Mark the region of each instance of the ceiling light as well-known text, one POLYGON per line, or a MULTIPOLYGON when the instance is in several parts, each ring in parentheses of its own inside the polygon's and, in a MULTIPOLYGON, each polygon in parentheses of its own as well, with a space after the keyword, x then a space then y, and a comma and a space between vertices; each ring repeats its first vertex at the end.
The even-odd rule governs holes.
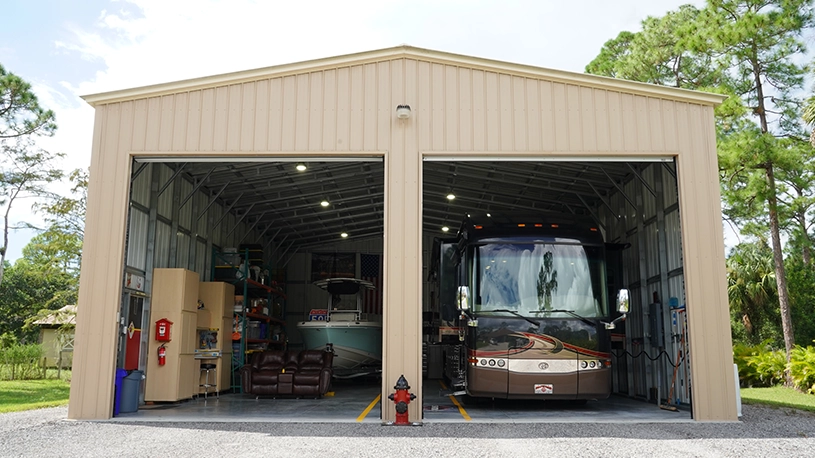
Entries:
POLYGON ((344 232, 340 234, 342 238, 346 238, 348 237, 348 233, 344 232))
POLYGON ((446 196, 448 200, 453 200, 457 197, 451 192, 446 196))
POLYGON ((323 207, 327 207, 329 206, 329 202, 326 200, 324 200, 320 202, 320 205, 323 207))
POLYGON ((302 163, 298 163, 296 166, 296 170, 302 172, 307 170, 307 166, 306 165, 302 163))
POLYGON ((449 231, 449 227, 445 226, 440 229, 444 232, 448 232, 449 231))

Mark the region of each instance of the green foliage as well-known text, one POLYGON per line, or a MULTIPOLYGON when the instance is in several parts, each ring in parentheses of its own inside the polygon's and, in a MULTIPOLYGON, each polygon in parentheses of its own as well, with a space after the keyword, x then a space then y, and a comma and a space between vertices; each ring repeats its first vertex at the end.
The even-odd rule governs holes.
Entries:
POLYGON ((0 64, 0 139, 19 137, 33 135, 52 135, 56 128, 54 113, 41 107, 31 88, 30 84, 14 74, 6 71, 4 67, 0 64))
POLYGON ((0 379, 9 380, 15 380, 38 379, 44 377, 44 373, 40 367, 40 363, 44 355, 44 351, 41 345, 37 344, 22 345, 16 344, 0 349, 0 379))
POLYGON ((38 198, 51 195, 46 189, 48 184, 60 180, 64 173, 54 165, 53 160, 64 155, 62 153, 51 154, 38 148, 34 142, 34 136, 51 136, 56 128, 54 113, 41 107, 29 84, 0 66, 0 212, 2 212, 2 227, 0 245, 0 284, 3 283, 9 231, 26 224, 11 222, 9 217, 13 206, 26 198, 38 198))
POLYGON ((763 351, 762 346, 753 346, 740 343, 735 343, 733 347, 734 359, 734 363, 737 365, 739 378, 740 386, 759 386, 763 385, 761 378, 755 367, 749 364, 753 356, 763 351))
POLYGON ((811 394, 815 394, 815 349, 811 346, 803 347, 797 346, 790 354, 789 370, 791 378, 796 388, 804 392, 811 394))
POLYGON ((728 295, 730 307, 732 333, 734 342, 750 345, 767 344, 779 345, 784 341, 781 333, 780 318, 776 293, 776 281, 771 249, 764 242, 742 243, 731 251, 726 261, 726 268, 728 284, 728 295))
POLYGON ((740 344, 734 345, 734 362, 738 368, 740 386, 746 387, 765 387, 777 385, 785 381, 785 371, 789 371, 791 379, 795 388, 806 393, 815 394, 815 348, 811 346, 804 347, 796 346, 790 353, 790 362, 786 361, 785 351, 775 350, 769 346, 770 342, 766 341, 759 345, 751 346, 740 344))
MULTIPOLYGON (((56 310, 66 305, 76 303, 78 288, 78 277, 70 273, 35 262, 37 258, 31 259, 26 256, 17 260, 13 266, 9 267, 6 273, 6 279, 0 286, 0 314, 3 318, 0 322, 0 334, 7 333, 14 335, 16 342, 37 342, 38 330, 34 327, 25 327, 27 320, 36 315, 41 309, 56 310)), ((36 244, 41 236, 36 236, 32 242, 36 244)))
POLYGON ((815 341, 815 269, 810 265, 806 265, 800 257, 791 256, 787 262, 787 275, 791 301, 791 313, 797 340, 802 343, 810 343, 815 341))
POLYGON ((762 344, 753 346, 748 346, 741 344, 734 345, 734 361, 738 368, 740 383, 743 386, 772 386, 784 381, 784 374, 787 362, 785 352, 773 349, 767 344, 770 342, 763 342, 762 344))

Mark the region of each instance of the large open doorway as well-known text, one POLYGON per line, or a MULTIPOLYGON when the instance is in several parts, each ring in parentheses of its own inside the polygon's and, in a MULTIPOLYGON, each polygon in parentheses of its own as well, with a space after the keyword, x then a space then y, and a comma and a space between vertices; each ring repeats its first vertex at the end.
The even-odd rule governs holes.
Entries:
POLYGON ((334 348, 334 374, 343 380, 331 389, 331 395, 342 400, 343 396, 374 398, 379 392, 382 351, 381 331, 383 263, 384 163, 382 158, 258 158, 246 159, 138 159, 133 163, 124 286, 127 298, 138 296, 143 307, 136 313, 128 300, 122 307, 121 334, 142 330, 138 347, 127 340, 127 370, 140 370, 146 376, 139 399, 147 405, 173 403, 220 394, 248 397, 241 375, 241 367, 252 362, 253 355, 268 349, 296 354, 304 350, 334 348), (159 341, 153 331, 160 317, 172 322, 172 342, 159 341), (181 269, 191 274, 195 291, 180 289, 185 277, 172 277, 181 269), (339 284, 338 279, 365 287, 352 290, 339 284), (158 363, 159 346, 164 352, 164 364, 158 363), (188 308, 180 304, 194 295, 188 308), (124 315, 141 314, 141 320, 124 315), (370 326, 361 330, 360 321, 370 326))
MULTIPOLYGON (((675 163, 669 157, 637 162, 582 159, 577 161, 529 159, 501 160, 494 158, 435 160, 426 157, 423 168, 424 324, 423 339, 425 384, 440 384, 441 396, 425 399, 425 411, 466 410, 469 401, 472 416, 491 416, 497 410, 535 413, 544 408, 543 400, 574 401, 596 414, 621 399, 645 401, 655 409, 671 405, 691 416, 690 381, 680 223, 675 163), (579 250, 586 264, 584 285, 580 275, 564 272, 577 264, 573 258, 558 278, 542 267, 558 267, 558 255, 548 262, 517 262, 515 270, 523 270, 524 265, 540 264, 540 272, 500 271, 488 262, 512 262, 513 257, 504 253, 525 247, 527 255, 545 247, 556 254, 562 246, 579 246, 577 230, 597 231, 603 250, 579 250), (496 337, 518 327, 511 335, 525 335, 523 342, 531 348, 530 335, 542 334, 542 347, 557 341, 571 351, 574 361, 535 359, 514 338, 496 337), (625 320, 616 322, 612 329, 604 324, 617 318, 615 296, 621 288, 629 291, 630 309, 625 320), (565 291, 593 289, 598 306, 584 310, 565 291), (551 301, 524 302, 518 290, 537 281, 540 293, 551 301), (471 310, 460 311, 458 287, 470 286, 471 310), (498 229, 482 242, 471 241, 487 225, 511 229, 498 229), (571 331, 553 337, 555 321, 571 331), (463 238, 458 234, 465 219, 471 231, 463 238), (603 275, 590 273, 590 264, 602 265, 603 275), (496 310, 488 313, 486 296, 491 295, 496 310), (492 260, 481 259, 488 250, 492 260), (557 305, 558 299, 572 306, 557 305), (543 308, 561 310, 552 314, 543 308)), ((559 404, 549 401, 546 410, 559 404)))

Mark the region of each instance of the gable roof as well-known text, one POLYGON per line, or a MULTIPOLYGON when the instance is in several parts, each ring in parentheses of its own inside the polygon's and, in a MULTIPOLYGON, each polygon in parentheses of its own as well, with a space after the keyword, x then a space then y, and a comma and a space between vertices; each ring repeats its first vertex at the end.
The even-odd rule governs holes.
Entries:
POLYGON ((432 50, 404 45, 395 47, 267 67, 119 90, 81 96, 85 101, 93 106, 171 94, 304 73, 404 58, 496 72, 506 74, 591 87, 647 96, 716 106, 723 102, 727 96, 588 74, 551 69, 432 50))
POLYGON ((76 305, 67 305, 55 311, 54 311, 46 316, 35 321, 32 323, 34 324, 46 327, 58 326, 67 324, 72 325, 76 325, 76 315, 77 309, 76 305))

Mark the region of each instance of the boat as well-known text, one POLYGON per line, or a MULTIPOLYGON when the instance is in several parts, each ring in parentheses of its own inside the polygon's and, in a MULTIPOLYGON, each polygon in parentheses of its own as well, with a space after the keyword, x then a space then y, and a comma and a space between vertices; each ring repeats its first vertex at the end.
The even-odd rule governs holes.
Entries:
POLYGON ((296 326, 303 337, 306 349, 331 349, 334 353, 333 365, 336 378, 352 377, 381 372, 382 350, 382 315, 362 313, 362 297, 364 292, 376 289, 371 282, 354 278, 331 278, 317 281, 313 284, 329 293, 327 307, 310 310, 307 321, 298 322, 296 326))

